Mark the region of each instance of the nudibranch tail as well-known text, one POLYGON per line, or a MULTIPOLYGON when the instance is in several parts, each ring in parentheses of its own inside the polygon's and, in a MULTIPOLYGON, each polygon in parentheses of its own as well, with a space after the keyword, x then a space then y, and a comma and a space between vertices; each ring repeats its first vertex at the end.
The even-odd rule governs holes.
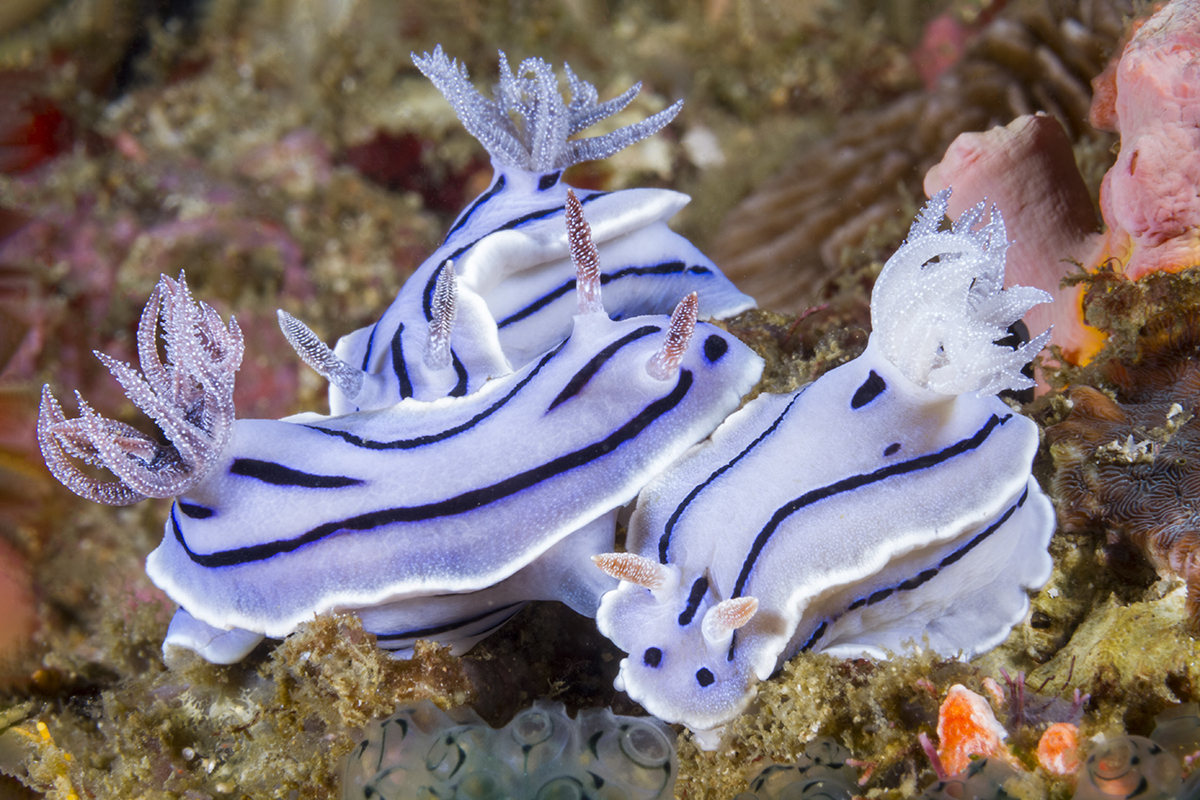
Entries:
POLYGON ((277 314, 280 327, 285 337, 305 363, 343 393, 350 401, 354 401, 360 394, 365 380, 365 372, 340 359, 309 327, 295 317, 280 309, 277 314))
POLYGON ((429 323, 429 332, 424 357, 425 363, 430 369, 438 370, 450 367, 452 362, 451 339, 457 304, 457 281, 453 261, 448 260, 438 273, 436 280, 432 302, 432 318, 429 323))
POLYGON ((606 103, 599 103, 595 88, 566 68, 566 75, 572 97, 569 105, 564 102, 551 66, 537 57, 523 60, 514 75, 504 54, 500 53, 500 78, 493 101, 482 96, 470 82, 466 68, 456 60, 448 59, 438 44, 432 54, 412 55, 414 64, 442 92, 467 130, 485 147, 496 163, 537 173, 553 172, 584 161, 606 158, 621 149, 657 132, 675 117, 682 105, 680 101, 644 120, 601 136, 568 141, 568 137, 623 109, 637 93, 640 84, 606 103))
POLYGON ((648 374, 659 380, 668 380, 675 376, 689 344, 696 326, 698 309, 698 298, 696 293, 692 292, 680 301, 672 313, 667 337, 662 346, 648 361, 646 367, 648 374))
POLYGON ((157 423, 171 444, 161 444, 127 425, 100 416, 79 395, 80 418, 67 420, 48 387, 44 388, 38 427, 39 444, 53 475, 72 491, 96 502, 116 505, 127 504, 149 497, 165 498, 178 495, 205 478, 227 444, 234 420, 233 377, 241 362, 244 347, 241 332, 232 316, 227 329, 213 309, 202 303, 193 303, 182 273, 178 282, 162 276, 140 320, 137 343, 143 372, 102 353, 95 353, 126 391, 131 400, 157 423), (70 461, 71 457, 110 470, 119 480, 107 483, 86 475, 70 461), (155 336, 161 319, 167 364, 159 358, 155 336))
POLYGON ((988 222, 977 229, 987 207, 982 203, 964 213, 947 232, 939 229, 948 206, 949 188, 935 195, 918 215, 903 246, 889 259, 874 286, 871 308, 873 332, 884 355, 915 383, 947 396, 976 391, 982 397, 1007 389, 1022 389, 1035 385, 1021 370, 1050 340, 1047 330, 1015 350, 995 343, 1008 335, 1008 328, 1032 307, 1051 300, 1049 293, 1030 287, 1003 288, 1005 255, 1008 245, 1003 217, 995 206, 990 209, 988 222))
POLYGON ((585 218, 582 205, 572 189, 568 189, 566 203, 566 224, 570 254, 576 273, 576 287, 579 315, 604 312, 601 294, 600 262, 598 250, 592 238, 590 227, 585 218))

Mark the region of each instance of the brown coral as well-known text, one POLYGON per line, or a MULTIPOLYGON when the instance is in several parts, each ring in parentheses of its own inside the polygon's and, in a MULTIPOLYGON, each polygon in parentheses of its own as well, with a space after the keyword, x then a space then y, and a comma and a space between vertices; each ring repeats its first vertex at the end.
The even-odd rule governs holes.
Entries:
POLYGON ((1069 393, 1073 408, 1065 421, 1046 430, 1056 468, 1053 485, 1061 523, 1066 529, 1102 528, 1114 542, 1126 541, 1141 551, 1161 574, 1179 576, 1187 582, 1188 594, 1185 608, 1189 632, 1200 633, 1200 462, 1193 456, 1200 443, 1200 423, 1195 416, 1200 400, 1200 318, 1192 317, 1177 321, 1169 320, 1148 326, 1141 341, 1139 357, 1131 366, 1113 361, 1107 372, 1118 388, 1115 399, 1095 388, 1077 385, 1069 393))

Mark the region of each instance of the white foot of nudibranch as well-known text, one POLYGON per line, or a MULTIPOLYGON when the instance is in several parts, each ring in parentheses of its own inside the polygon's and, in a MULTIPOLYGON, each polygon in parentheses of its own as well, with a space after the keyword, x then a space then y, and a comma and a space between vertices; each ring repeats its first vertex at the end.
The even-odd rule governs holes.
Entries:
POLYGON ((172 619, 163 646, 164 659, 169 666, 173 657, 171 650, 175 647, 193 651, 212 664, 231 664, 239 662, 255 648, 265 637, 260 634, 236 628, 226 630, 213 627, 194 618, 184 608, 179 608, 172 619))

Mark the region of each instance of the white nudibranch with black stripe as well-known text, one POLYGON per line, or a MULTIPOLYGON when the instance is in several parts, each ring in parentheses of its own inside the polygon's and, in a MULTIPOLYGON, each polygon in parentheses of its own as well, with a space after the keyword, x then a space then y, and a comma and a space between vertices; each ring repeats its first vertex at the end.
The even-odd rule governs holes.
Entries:
MULTIPOLYGON (((606 157, 662 129, 680 111, 680 101, 644 120, 595 138, 567 138, 622 110, 636 96, 641 84, 601 104, 595 88, 564 67, 571 98, 566 104, 551 66, 539 58, 525 59, 514 74, 502 52, 494 100, 485 98, 470 83, 465 68, 446 57, 438 46, 431 55, 412 56, 416 65, 446 97, 465 126, 488 150, 495 171, 490 186, 461 212, 439 248, 414 272, 380 321, 341 338, 334 349, 338 358, 361 375, 349 384, 331 380, 330 403, 333 414, 387 407, 407 396, 423 400, 470 394, 490 379, 527 365, 569 336, 573 327, 575 279, 564 230, 563 210, 568 186, 560 180, 563 170, 573 164, 606 157), (423 358, 425 330, 433 319, 437 278, 449 263, 457 274, 458 310, 446 366, 423 358)), ((606 307, 614 319, 669 312, 683 295, 696 291, 702 318, 727 317, 753 307, 753 299, 738 291, 709 258, 667 226, 667 220, 689 202, 689 196, 669 190, 637 188, 608 192, 577 189, 600 251, 606 307)))
MULTIPOLYGON (((763 361, 729 333, 696 320, 696 293, 684 297, 673 315, 610 320, 600 301, 600 275, 580 202, 568 193, 569 237, 579 265, 580 305, 570 337, 516 372, 496 378, 469 395, 426 402, 409 398, 384 409, 338 416, 302 414, 280 420, 232 420, 233 377, 243 354, 235 321, 226 328, 210 307, 194 305, 184 282, 162 277, 144 313, 138 338, 143 374, 108 357, 106 362, 137 405, 153 417, 171 442, 163 445, 128 426, 102 418, 81 402, 82 417, 68 421, 46 388, 38 434, 48 464, 58 479, 82 496, 113 505, 175 495, 163 542, 147 559, 147 573, 180 607, 164 643, 192 649, 212 661, 228 663, 242 659, 264 636, 282 637, 317 613, 354 610, 385 648, 404 650, 420 638, 440 640, 461 652, 508 620, 529 599, 557 599, 590 616, 614 581, 593 569, 588 556, 613 549, 616 511, 655 475, 732 413, 760 376, 763 361), (119 480, 103 483, 79 470, 72 457, 110 469, 119 480), (160 320, 168 359, 159 359, 157 336, 160 320)), ((438 313, 419 352, 436 361, 457 318, 453 268, 439 272, 438 313)), ((335 375, 338 361, 303 325, 281 313, 281 326, 309 363, 335 375)))
POLYGON ((877 280, 871 304, 873 330, 865 353, 791 395, 762 395, 747 404, 642 491, 631 521, 626 553, 598 556, 597 566, 623 582, 602 599, 596 620, 601 631, 626 652, 616 684, 655 716, 713 734, 749 706, 761 681, 799 650, 880 657, 911 645, 970 656, 999 644, 1028 610, 1027 589, 1043 585, 1052 571, 1047 545, 1054 528, 1054 509, 1030 473, 1038 441, 1038 427, 993 394, 1032 384, 1020 371, 1046 341, 1046 333, 1016 350, 994 344, 1031 306, 1051 299, 1041 290, 1003 287, 1006 230, 996 208, 981 228, 982 205, 968 212, 948 231, 937 230, 946 211, 947 191, 931 200, 877 280))

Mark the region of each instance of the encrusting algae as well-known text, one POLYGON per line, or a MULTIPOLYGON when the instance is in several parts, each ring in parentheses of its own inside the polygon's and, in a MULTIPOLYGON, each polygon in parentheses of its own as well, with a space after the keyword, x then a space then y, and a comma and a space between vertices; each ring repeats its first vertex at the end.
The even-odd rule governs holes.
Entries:
MULTIPOLYGON (((90 28, 56 25, 86 2, 47 3, 32 27, 0 31, 0 53, 21 53, 20 75, 0 71, 0 97, 17 96, 17 115, 0 101, 0 385, 6 405, 0 435, 0 568, 29 577, 18 604, 38 626, 29 643, 0 657, 0 796, 71 798, 323 798, 337 793, 341 763, 371 722, 423 697, 445 708, 470 704, 495 728, 542 696, 630 715, 641 711, 611 686, 621 654, 573 612, 536 603, 464 659, 424 644, 408 662, 390 659, 351 616, 320 617, 282 643, 267 642, 240 665, 217 667, 189 657, 167 668, 159 650, 171 609, 141 570, 166 511, 160 503, 111 511, 76 502, 45 474, 32 439, 37 384, 70 385, 129 422, 133 413, 90 353, 94 348, 129 359, 141 302, 160 273, 187 269, 194 290, 243 323, 251 360, 240 375, 237 401, 242 416, 276 416, 321 405, 319 381, 302 369, 274 325, 276 306, 302 317, 327 339, 371 322, 445 230, 452 210, 487 184, 477 147, 406 59, 438 42, 467 56, 472 75, 490 75, 495 49, 572 63, 605 90, 645 76, 648 85, 629 113, 639 119, 684 96, 682 116, 658 141, 607 162, 581 165, 571 179, 598 188, 664 184, 694 194, 680 231, 710 250, 721 215, 782 161, 796 140, 819 141, 849 109, 869 112, 922 83, 912 54, 937 10, 898 0, 873 11, 817 2, 801 12, 769 3, 687 3, 674 14, 658 7, 533 3, 524 17, 479 2, 396 9, 367 0, 336 6, 316 2, 200 3, 191 17, 136 26, 124 16, 104 55, 84 63, 66 56, 74 40, 95 47, 90 28), (66 121, 10 162, 6 146, 56 115, 66 121)), ((1167 496, 1191 493, 1163 456, 1189 460, 1190 407, 1178 397, 1147 397, 1146 368, 1164 335, 1163 317, 1185 320, 1200 303, 1194 270, 1133 279, 1102 267, 1081 277, 1087 321, 1108 334, 1107 346, 1089 366, 1047 370, 1049 385, 1074 387, 1037 400, 1031 414, 1052 433, 1035 466, 1044 486, 1059 485, 1060 514, 1077 522, 1051 542, 1056 571, 1006 645, 967 664, 922 652, 877 662, 801 654, 762 686, 754 713, 737 719, 719 750, 708 754, 680 735, 677 797, 729 800, 770 762, 793 763, 819 735, 848 750, 865 797, 913 797, 939 781, 918 734, 937 744, 938 711, 953 684, 988 697, 987 683, 1004 684, 1003 703, 990 702, 1017 763, 1002 785, 1017 796, 1069 798, 1080 773, 1038 766, 1039 742, 1057 725, 1076 725, 1081 762, 1098 736, 1150 735, 1160 714, 1200 699, 1200 651, 1184 627, 1187 588, 1170 576, 1160 580, 1132 540, 1171 563, 1156 521, 1133 534, 1081 495, 1108 471, 1167 470, 1167 496), (1137 405, 1119 431, 1091 422, 1066 436, 1090 406, 1137 405)), ((787 391, 857 355, 865 344, 869 290, 888 247, 920 203, 916 170, 892 204, 827 253, 854 266, 828 281, 820 305, 795 317, 750 311, 725 325, 768 359, 766 391, 787 391)), ((1094 202, 1111 139, 1083 127, 1070 98, 1058 101, 1094 202)), ((1050 14, 1060 33, 1083 26, 1089 54, 1116 49, 1120 25, 1086 15, 1095 4, 1062 3, 1050 14)), ((964 2, 946 13, 1025 20, 1033 3, 964 2)), ((1172 751, 1185 777, 1196 769, 1181 747, 1172 751)), ((1069 57, 1073 48, 1050 39, 1055 58, 1069 57)), ((1034 106, 1050 96, 1044 76, 1034 106)))

